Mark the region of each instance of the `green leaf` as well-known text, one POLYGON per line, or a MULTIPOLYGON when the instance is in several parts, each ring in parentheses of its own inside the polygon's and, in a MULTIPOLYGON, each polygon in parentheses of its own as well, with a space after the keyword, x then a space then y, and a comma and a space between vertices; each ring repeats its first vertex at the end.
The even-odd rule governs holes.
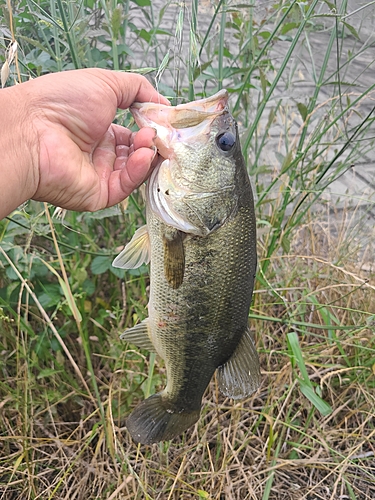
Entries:
POLYGON ((228 58, 232 58, 233 57, 229 50, 225 47, 224 47, 223 51, 223 55, 228 58))
POLYGON ((46 368, 48 369, 41 370, 37 376, 37 379, 41 379, 47 377, 49 377, 58 373, 62 373, 62 370, 58 370, 51 368, 46 368))
POLYGON ((156 81, 159 81, 164 71, 167 67, 169 62, 169 50, 168 50, 163 59, 159 67, 156 75, 155 78, 156 81))
POLYGON ((301 380, 300 385, 301 391, 304 395, 315 407, 324 417, 332 413, 332 407, 319 396, 316 393, 313 388, 309 385, 304 384, 301 380))
POLYGON ((198 76, 202 73, 212 64, 212 60, 210 60, 206 62, 202 64, 201 64, 195 68, 194 73, 194 79, 198 78, 198 76))
POLYGON ((102 274, 110 269, 112 260, 113 259, 109 256, 98 256, 93 259, 93 260, 91 264, 91 270, 93 274, 97 275, 102 274))
POLYGON ((137 34, 140 38, 144 39, 147 43, 150 43, 152 37, 150 33, 144 29, 143 28, 140 30, 138 30, 137 34))
POLYGON ((272 124, 276 116, 275 109, 276 108, 271 108, 270 112, 268 117, 267 124, 266 128, 268 129, 272 124))
POLYGON ((258 36, 259 36, 266 40, 267 39, 269 39, 271 35, 271 32, 267 31, 263 31, 259 33, 258 32, 258 36))
POLYGON ((209 494, 206 491, 202 490, 197 490, 197 492, 199 496, 199 498, 207 499, 209 498, 209 494))
POLYGON ((316 408, 321 414, 325 416, 331 414, 332 410, 331 406, 327 403, 316 393, 310 380, 308 374, 301 349, 299 343, 298 337, 296 332, 290 332, 287 336, 288 343, 302 376, 303 380, 298 379, 301 391, 304 395, 316 408))
POLYGON ((312 387, 304 361, 298 338, 296 332, 290 332, 287 336, 288 343, 290 347, 295 360, 301 373, 305 385, 309 385, 312 387))
POLYGON ((184 12, 184 9, 180 9, 176 25, 175 34, 176 36, 180 35, 183 31, 184 12))
MULTIPOLYGON (((136 57, 134 53, 128 45, 124 44, 117 44, 117 50, 119 54, 125 53, 133 57, 136 57)), ((106 210, 105 208, 104 210, 106 210)))
POLYGON ((68 287, 64 280, 52 266, 40 257, 38 257, 43 264, 57 277, 59 283, 69 307, 74 317, 77 322, 82 322, 82 317, 80 312, 78 309, 71 291, 68 287))
POLYGON ((151 0, 131 0, 139 6, 141 7, 150 6, 151 6, 151 0))
POLYGON ((48 270, 40 261, 35 259, 32 263, 32 265, 29 276, 29 279, 36 277, 40 279, 44 278, 48 275, 48 270))
POLYGON ((38 299, 41 305, 45 308, 50 308, 56 306, 62 299, 62 292, 61 288, 59 284, 46 284, 40 283, 43 292, 38 295, 38 299))
POLYGON ((305 122, 308 114, 307 106, 302 103, 298 103, 297 106, 298 109, 302 118, 303 122, 305 122))
POLYGON ((83 291, 89 296, 90 296, 94 293, 96 289, 95 284, 90 280, 88 279, 83 283, 82 287, 83 291))
POLYGON ((348 30, 356 39, 360 40, 358 33, 355 28, 344 21, 343 22, 344 25, 348 30))
MULTIPOLYGON (((8 267, 6 269, 6 275, 9 279, 9 280, 13 281, 18 280, 18 276, 13 269, 14 268, 8 267)), ((19 271, 21 270, 19 269, 18 269, 19 271)))
POLYGON ((283 27, 281 31, 281 34, 284 35, 288 32, 299 27, 299 24, 294 22, 290 22, 292 23, 286 23, 283 27))
POLYGON ((265 98, 267 91, 267 84, 268 84, 267 80, 263 71, 259 68, 259 73, 261 85, 262 90, 263 94, 263 98, 265 98))
POLYGON ((327 5, 331 10, 336 12, 336 10, 337 10, 335 5, 331 2, 327 0, 324 0, 327 5))
POLYGON ((113 274, 120 279, 124 279, 125 273, 126 272, 125 270, 120 268, 116 268, 112 266, 109 269, 112 274, 113 274))
MULTIPOLYGON (((38 48, 42 51, 45 52, 47 49, 47 47, 38 41, 24 35, 20 35, 19 38, 33 46, 38 48)), ((50 54, 51 58, 53 55, 54 54, 50 54)))
POLYGON ((61 277, 59 280, 60 285, 62 289, 70 309, 77 321, 80 322, 82 321, 82 317, 80 312, 77 307, 73 296, 69 291, 69 289, 65 282, 61 277))
POLYGON ((282 238, 281 243, 282 249, 283 247, 284 252, 288 254, 290 251, 290 239, 286 236, 284 235, 282 238))
POLYGON ((172 32, 164 29, 157 29, 152 31, 154 32, 152 33, 156 34, 167 35, 172 37, 173 36, 174 36, 172 32))

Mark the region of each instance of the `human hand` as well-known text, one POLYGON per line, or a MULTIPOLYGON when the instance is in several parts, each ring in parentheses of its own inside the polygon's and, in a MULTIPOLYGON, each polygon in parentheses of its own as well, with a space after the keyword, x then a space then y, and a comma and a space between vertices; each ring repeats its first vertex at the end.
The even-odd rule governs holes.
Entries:
POLYGON ((151 101, 168 104, 167 100, 159 94, 142 75, 97 69, 84 69, 51 74, 30 81, 18 86, 17 90, 23 93, 27 103, 27 120, 31 130, 29 137, 37 137, 36 141, 32 139, 33 157, 33 176, 35 191, 30 197, 36 200, 45 201, 66 209, 82 211, 92 211, 111 206, 121 201, 145 180, 155 160, 156 152, 153 142, 156 133, 154 129, 144 128, 134 134, 130 130, 112 123, 118 108, 127 109, 134 101, 143 102, 151 101))

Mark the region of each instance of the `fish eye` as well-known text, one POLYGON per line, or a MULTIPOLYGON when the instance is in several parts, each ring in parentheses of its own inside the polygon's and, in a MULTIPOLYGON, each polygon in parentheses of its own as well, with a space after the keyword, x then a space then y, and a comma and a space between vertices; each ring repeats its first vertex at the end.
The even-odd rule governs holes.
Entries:
POLYGON ((236 138, 234 134, 231 132, 225 132, 217 135, 216 139, 216 143, 219 148, 220 149, 225 152, 229 152, 234 146, 236 142, 236 138))

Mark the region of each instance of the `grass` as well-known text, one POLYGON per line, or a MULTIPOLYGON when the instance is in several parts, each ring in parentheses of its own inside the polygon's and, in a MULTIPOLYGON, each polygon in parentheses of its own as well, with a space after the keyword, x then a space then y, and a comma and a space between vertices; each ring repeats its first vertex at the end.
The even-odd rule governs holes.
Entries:
MULTIPOLYGON (((350 2, 276 0, 271 3, 210 1, 188 3, 138 1, 95 1, 73 2, 24 0, 11 9, 9 2, 0 1, 3 17, 0 27, 0 64, 9 61, 8 85, 48 72, 92 66, 150 72, 160 89, 176 103, 208 95, 225 86, 231 94, 231 108, 240 126, 244 153, 252 179, 257 201, 259 272, 250 316, 262 364, 262 386, 253 397, 236 403, 221 396, 214 379, 206 392, 200 422, 178 439, 150 447, 133 445, 123 422, 136 403, 164 386, 166 373, 160 360, 118 340, 123 329, 146 316, 148 277, 147 267, 126 273, 110 266, 113 257, 144 220, 142 197, 136 192, 124 205, 92 214, 67 213, 64 219, 57 218, 53 208, 32 201, 0 222, 0 416, 0 499, 205 499, 219 500, 340 499, 362 500, 375 498, 375 311, 373 201, 371 190, 355 188, 373 154, 374 85, 372 75, 373 47, 366 22, 375 12, 371 1, 359 9, 350 2), (346 178, 350 189, 342 189, 346 178)), ((129 124, 128 113, 119 113, 117 122, 129 124)))

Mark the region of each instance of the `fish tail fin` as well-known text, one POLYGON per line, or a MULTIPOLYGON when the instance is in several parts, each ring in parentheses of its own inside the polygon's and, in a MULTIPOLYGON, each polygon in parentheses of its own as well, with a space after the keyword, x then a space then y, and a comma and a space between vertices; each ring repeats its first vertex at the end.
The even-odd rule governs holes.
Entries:
POLYGON ((148 445, 162 441, 170 440, 183 432, 198 420, 200 413, 200 409, 189 412, 175 410, 168 400, 162 393, 158 393, 141 402, 130 415, 126 422, 127 428, 135 442, 148 445))

